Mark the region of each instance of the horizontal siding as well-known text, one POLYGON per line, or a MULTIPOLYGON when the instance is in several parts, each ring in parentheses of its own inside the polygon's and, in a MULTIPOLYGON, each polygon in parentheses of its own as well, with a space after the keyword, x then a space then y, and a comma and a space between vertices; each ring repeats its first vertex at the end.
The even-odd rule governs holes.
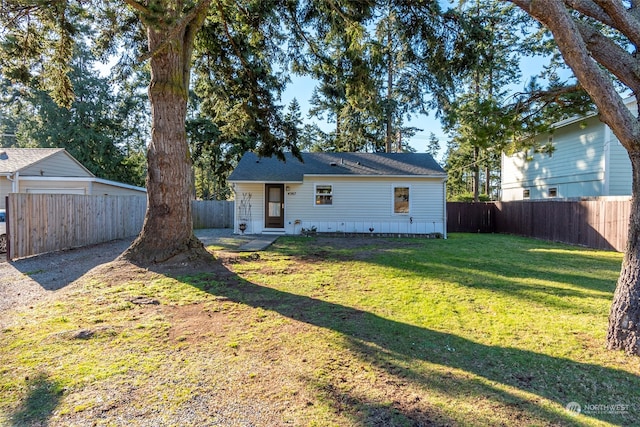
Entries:
MULTIPOLYGON (((586 196, 600 196, 604 193, 605 165, 604 147, 605 141, 605 126, 596 117, 555 130, 553 137, 554 152, 550 155, 543 153, 519 153, 502 157, 502 200, 522 200, 524 188, 530 190, 530 199, 549 198, 549 188, 556 188, 558 192, 557 196, 562 198, 586 196)), ((547 144, 549 135, 538 137, 539 144, 547 144)))
MULTIPOLYGON (((369 232, 370 227, 381 233, 426 233, 439 232, 444 233, 445 223, 444 189, 442 179, 405 178, 401 179, 385 178, 374 179, 366 178, 306 177, 302 184, 288 183, 285 187, 285 231, 289 234, 299 234, 302 227, 307 228, 316 227, 319 232, 369 232), (410 186, 410 214, 393 214, 393 190, 394 186, 410 186), (315 206, 315 184, 331 184, 333 188, 333 203, 329 206, 315 206)), ((243 194, 251 194, 251 218, 247 220, 248 225, 246 233, 260 233, 264 228, 264 184, 236 184, 235 195, 235 227, 237 232, 243 194)))
POLYGON ((130 196, 128 195, 135 196, 146 195, 146 193, 138 190, 101 183, 93 182, 91 185, 91 195, 99 195, 130 196))
POLYGON ((47 193, 76 194, 82 194, 89 195, 89 181, 61 181, 53 179, 51 180, 19 180, 19 193, 38 193, 42 191, 47 193))
POLYGON ((610 146, 609 173, 609 195, 614 196, 627 195, 631 195, 632 179, 631 163, 628 154, 626 150, 615 137, 612 136, 612 141, 610 146))
POLYGON ((26 176, 79 177, 89 177, 93 176, 83 168, 66 153, 61 151, 19 172, 21 176, 26 176))
POLYGON ((6 209, 6 202, 5 198, 12 190, 12 184, 7 178, 3 176, 4 177, 0 177, 0 209, 6 209))
POLYGON ((261 233, 264 227, 264 184, 261 183, 257 184, 237 183, 235 189, 234 232, 239 233, 238 225, 242 222, 246 222, 247 225, 246 234, 257 234, 261 233))

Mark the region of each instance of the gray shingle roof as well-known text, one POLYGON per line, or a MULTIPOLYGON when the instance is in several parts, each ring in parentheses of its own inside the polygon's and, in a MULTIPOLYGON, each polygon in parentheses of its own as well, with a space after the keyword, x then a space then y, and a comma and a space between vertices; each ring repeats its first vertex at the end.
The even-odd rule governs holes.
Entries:
POLYGON ((61 151, 65 150, 61 148, 0 148, 0 174, 11 174, 19 171, 61 151))
POLYGON ((304 163, 300 162, 290 153, 285 153, 286 163, 274 157, 259 157, 255 154, 248 152, 243 157, 229 177, 229 181, 302 182, 304 175, 374 176, 421 176, 446 177, 446 173, 435 161, 430 154, 424 153, 302 153, 304 163))

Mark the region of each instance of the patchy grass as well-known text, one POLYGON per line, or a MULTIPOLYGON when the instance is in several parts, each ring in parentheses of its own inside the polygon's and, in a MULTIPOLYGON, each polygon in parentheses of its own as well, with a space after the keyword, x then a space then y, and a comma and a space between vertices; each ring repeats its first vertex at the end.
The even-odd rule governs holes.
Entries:
POLYGON ((56 300, 14 313, 14 324, 0 332, 0 424, 19 425, 139 425, 298 425, 303 426, 528 425, 632 425, 640 418, 640 368, 637 358, 603 350, 608 311, 622 255, 508 236, 459 234, 445 240, 354 238, 280 238, 270 249, 258 255, 216 252, 223 264, 214 269, 175 276, 144 270, 125 264, 111 264, 58 293, 56 300), (573 401, 582 407, 579 416, 565 409, 573 401))

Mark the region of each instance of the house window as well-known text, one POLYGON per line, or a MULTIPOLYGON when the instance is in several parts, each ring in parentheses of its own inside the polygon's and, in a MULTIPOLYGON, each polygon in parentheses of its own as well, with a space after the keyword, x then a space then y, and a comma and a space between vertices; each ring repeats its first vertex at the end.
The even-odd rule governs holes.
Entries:
POLYGON ((553 188, 549 188, 549 197, 557 197, 557 188, 555 187, 551 187, 553 188))
POLYGON ((409 214, 409 187, 394 187, 394 213, 399 214, 409 214))
POLYGON ((332 185, 322 184, 324 185, 315 185, 315 205, 319 206, 328 205, 332 205, 333 199, 332 185))
POLYGON ((529 199, 530 197, 530 190, 528 189, 524 189, 523 192, 523 199, 529 199))

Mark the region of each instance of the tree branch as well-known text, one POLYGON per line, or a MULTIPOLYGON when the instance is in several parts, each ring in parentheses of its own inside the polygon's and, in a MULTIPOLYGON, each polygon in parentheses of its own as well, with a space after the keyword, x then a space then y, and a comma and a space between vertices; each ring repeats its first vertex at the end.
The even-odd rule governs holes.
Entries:
POLYGON ((551 31, 565 61, 573 71, 581 85, 590 96, 598 108, 601 120, 608 125, 629 152, 634 152, 640 149, 638 142, 640 138, 640 125, 633 115, 625 105, 621 97, 617 92, 612 80, 601 68, 590 54, 588 47, 579 30, 578 26, 563 2, 540 0, 509 0, 519 6, 551 31))
POLYGON ((602 65, 619 79, 635 93, 640 93, 640 68, 637 61, 633 56, 611 40, 589 25, 582 22, 576 22, 577 26, 586 44, 587 48, 595 60, 602 65))
POLYGON ((151 13, 149 9, 135 0, 124 0, 124 2, 138 12, 143 15, 150 15, 151 13))
MULTIPOLYGON (((156 46, 152 47, 150 51, 140 56, 138 59, 141 62, 145 61, 150 58, 163 49, 174 39, 187 28, 187 27, 193 20, 198 18, 203 11, 210 5, 211 0, 202 0, 171 28, 169 30, 167 35, 163 40, 163 41, 156 46)), ((128 3, 134 0, 124 0, 128 3)), ((202 17, 202 21, 204 21, 204 17, 202 17)), ((195 37, 194 33, 193 37, 195 37)))
POLYGON ((640 21, 634 16, 617 0, 594 0, 609 16, 613 22, 612 27, 616 29, 629 38, 630 41, 636 46, 640 45, 640 21))
POLYGON ((594 19, 606 25, 613 27, 615 25, 606 12, 598 5, 592 0, 564 0, 567 6, 572 8, 582 14, 586 16, 594 19))

